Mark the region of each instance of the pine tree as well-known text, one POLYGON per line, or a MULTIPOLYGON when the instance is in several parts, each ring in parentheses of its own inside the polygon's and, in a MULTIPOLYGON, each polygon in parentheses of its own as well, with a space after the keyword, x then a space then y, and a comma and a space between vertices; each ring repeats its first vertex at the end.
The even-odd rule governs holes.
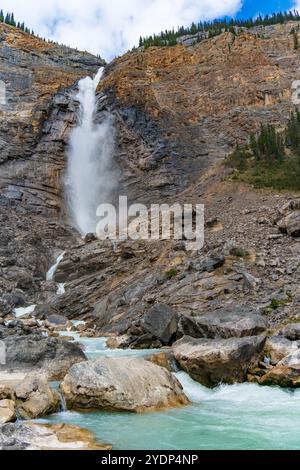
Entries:
POLYGON ((15 18, 14 20, 14 15, 12 12, 11 17, 11 25, 15 27, 16 25, 15 18))

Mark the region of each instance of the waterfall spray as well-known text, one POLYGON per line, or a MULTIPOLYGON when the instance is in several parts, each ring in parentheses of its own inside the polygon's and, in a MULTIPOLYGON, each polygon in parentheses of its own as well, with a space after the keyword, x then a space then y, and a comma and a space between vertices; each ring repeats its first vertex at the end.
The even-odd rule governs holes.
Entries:
POLYGON ((99 204, 107 202, 114 185, 114 180, 111 169, 111 165, 114 146, 114 130, 111 117, 107 112, 102 124, 95 124, 94 120, 97 109, 97 101, 96 90, 103 73, 103 68, 100 68, 94 79, 87 77, 79 81, 79 91, 76 97, 80 104, 78 119, 78 126, 71 132, 66 185, 69 205, 73 222, 81 233, 85 234, 90 232, 95 233, 97 223, 96 210, 99 204))

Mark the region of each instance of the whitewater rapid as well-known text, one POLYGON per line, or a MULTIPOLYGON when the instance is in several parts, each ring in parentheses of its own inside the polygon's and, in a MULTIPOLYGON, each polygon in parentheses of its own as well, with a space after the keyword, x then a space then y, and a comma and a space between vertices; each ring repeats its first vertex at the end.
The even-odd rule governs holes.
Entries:
MULTIPOLYGON (((96 411, 87 413, 68 411, 51 415, 46 422, 75 424, 91 430, 100 440, 112 443, 115 450, 153 449, 158 450, 178 450, 253 449, 296 449, 300 447, 300 421, 297 414, 300 402, 300 390, 293 391, 276 387, 270 387, 249 383, 225 385, 210 389, 196 382, 182 370, 174 374, 182 384, 184 391, 191 401, 191 405, 154 413, 138 414, 96 411)), ((156 352, 152 350, 139 351, 135 350, 107 350, 105 338, 82 338, 73 332, 74 339, 82 344, 89 359, 106 356, 113 357, 128 355, 144 356, 156 352)))

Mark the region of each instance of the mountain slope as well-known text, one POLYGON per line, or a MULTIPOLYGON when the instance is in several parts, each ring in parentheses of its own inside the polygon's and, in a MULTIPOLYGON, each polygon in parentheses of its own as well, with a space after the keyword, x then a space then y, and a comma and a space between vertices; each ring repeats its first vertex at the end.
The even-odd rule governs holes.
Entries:
MULTIPOLYGON (((275 328, 279 323, 296 318, 300 303, 297 240, 280 234, 275 222, 281 206, 296 195, 258 191, 226 181, 227 171, 220 160, 238 143, 247 142, 250 133, 269 121, 278 127, 285 125, 293 106, 291 99, 293 81, 298 79, 299 50, 295 50, 291 32, 295 25, 289 23, 244 31, 237 35, 225 33, 190 47, 152 48, 127 54, 107 66, 104 79, 99 85, 97 123, 105 111, 113 113, 116 130, 115 165, 119 175, 118 194, 128 195, 130 201, 158 202, 205 203, 207 224, 205 248, 199 253, 187 252, 179 242, 130 242, 113 244, 95 240, 87 243, 68 225, 63 197, 62 182, 69 133, 75 122, 74 83, 81 76, 94 73, 101 61, 93 57, 74 54, 76 59, 70 59, 70 51, 35 47, 37 57, 24 49, 23 36, 20 36, 21 50, 5 45, 13 56, 24 56, 29 65, 28 71, 21 63, 13 70, 29 76, 36 61, 34 86, 23 93, 29 98, 26 107, 18 98, 15 110, 3 109, 14 137, 11 153, 2 164, 1 202, 3 206, 1 237, 2 247, 1 292, 21 292, 27 300, 39 303, 42 314, 50 310, 74 318, 86 318, 98 334, 125 335, 124 344, 150 347, 154 339, 145 335, 140 322, 154 303, 169 304, 180 315, 198 315, 231 305, 267 309, 270 325, 275 328), (66 283, 66 295, 58 296, 54 287, 44 282, 46 272, 54 256, 63 251, 67 252, 56 273, 55 281, 66 283), (28 141, 25 132, 29 117, 28 141), (53 57, 61 56, 58 62, 53 57)), ((5 68, 11 67, 9 56, 3 59, 5 68)), ((4 34, 8 45, 11 32, 5 29, 4 34)), ((3 120, 1 138, 6 139, 3 120)))

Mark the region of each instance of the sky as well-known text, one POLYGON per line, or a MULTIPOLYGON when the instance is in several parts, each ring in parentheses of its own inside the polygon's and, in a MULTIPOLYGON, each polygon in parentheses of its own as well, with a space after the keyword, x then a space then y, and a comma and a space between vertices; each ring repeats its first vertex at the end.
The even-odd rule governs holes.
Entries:
POLYGON ((280 10, 300 9, 300 0, 43 0, 1 0, 1 7, 6 12, 14 12, 17 21, 25 21, 25 24, 42 37, 48 38, 73 47, 100 55, 108 61, 137 45, 140 36, 145 36, 182 25, 189 26, 193 21, 210 20, 226 16, 242 18, 254 17, 260 13, 265 14, 280 10))

